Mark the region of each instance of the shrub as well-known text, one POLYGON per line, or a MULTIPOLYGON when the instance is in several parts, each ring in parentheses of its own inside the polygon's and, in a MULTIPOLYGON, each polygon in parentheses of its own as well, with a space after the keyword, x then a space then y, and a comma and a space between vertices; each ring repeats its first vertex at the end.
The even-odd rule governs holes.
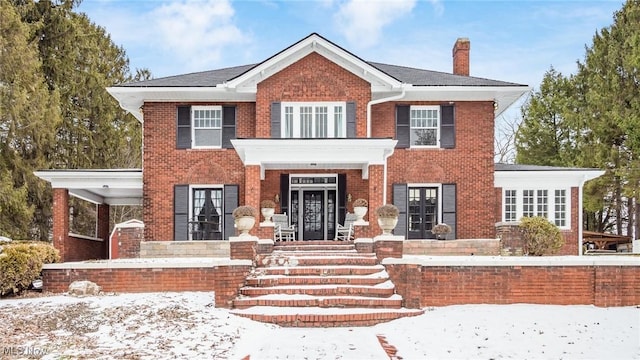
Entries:
POLYGON ((554 254, 564 245, 564 239, 560 231, 557 226, 551 223, 545 217, 526 217, 521 219, 519 227, 524 241, 524 253, 527 255, 538 256, 554 254))
POLYGON ((267 199, 261 201, 261 208, 275 208, 276 205, 274 201, 267 199))
POLYGON ((42 265, 46 263, 51 263, 59 261, 59 252, 49 244, 44 242, 14 242, 12 243, 3 245, 0 255, 0 295, 4 295, 12 292, 17 293, 28 288, 31 283, 40 276, 42 269, 42 265))
POLYGON ((353 207, 367 207, 368 205, 368 204, 367 200, 361 198, 357 198, 353 203, 353 207))
POLYGON ((235 219, 241 218, 242 217, 249 216, 256 217, 257 213, 256 209, 250 206, 246 205, 242 205, 233 210, 232 214, 235 219))
POLYGON ((399 215, 399 211, 397 207, 394 205, 390 204, 386 204, 381 206, 376 209, 376 213, 378 217, 396 217, 399 215))
POLYGON ((446 234, 450 233, 452 229, 451 228, 450 226, 444 223, 442 223, 434 226, 431 231, 434 234, 439 235, 446 234))

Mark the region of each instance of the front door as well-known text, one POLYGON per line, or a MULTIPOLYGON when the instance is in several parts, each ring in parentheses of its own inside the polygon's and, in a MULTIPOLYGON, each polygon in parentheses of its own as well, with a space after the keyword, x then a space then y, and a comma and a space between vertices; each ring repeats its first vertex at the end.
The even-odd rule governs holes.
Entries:
POLYGON ((324 191, 310 190, 303 190, 302 216, 303 218, 302 224, 303 238, 305 240, 324 240, 324 226, 325 222, 324 215, 324 191))
POLYGON ((408 226, 408 239, 426 239, 435 238, 435 235, 431 233, 431 229, 438 223, 438 188, 434 187, 418 187, 414 188, 409 188, 408 226))

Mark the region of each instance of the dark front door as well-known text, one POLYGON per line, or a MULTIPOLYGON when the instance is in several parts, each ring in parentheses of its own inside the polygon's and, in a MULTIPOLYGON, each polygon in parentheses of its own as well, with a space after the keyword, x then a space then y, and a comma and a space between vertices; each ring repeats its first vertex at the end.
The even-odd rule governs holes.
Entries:
POLYGON ((317 191, 305 190, 303 193, 302 213, 303 219, 303 240, 324 240, 324 191, 317 191))
POLYGON ((431 187, 408 188, 408 198, 409 202, 408 211, 408 239, 424 239, 435 238, 435 235, 431 233, 431 229, 438 223, 438 188, 431 187))

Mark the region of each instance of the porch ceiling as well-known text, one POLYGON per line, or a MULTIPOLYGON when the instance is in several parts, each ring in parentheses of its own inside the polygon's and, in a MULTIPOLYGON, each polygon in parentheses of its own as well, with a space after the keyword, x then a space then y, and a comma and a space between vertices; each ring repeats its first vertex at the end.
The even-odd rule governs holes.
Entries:
POLYGON ((346 139, 340 139, 237 139, 231 140, 244 165, 259 165, 261 170, 261 179, 264 179, 265 171, 280 169, 284 170, 299 169, 311 170, 326 169, 361 169, 363 179, 368 179, 368 165, 384 165, 388 157, 393 154, 397 141, 392 139, 370 138, 346 139))
POLYGON ((142 191, 143 185, 141 169, 115 169, 111 170, 98 169, 94 170, 48 170, 38 171, 33 174, 51 183, 52 188, 61 188, 68 189, 70 195, 98 204, 121 205, 142 205, 142 191))

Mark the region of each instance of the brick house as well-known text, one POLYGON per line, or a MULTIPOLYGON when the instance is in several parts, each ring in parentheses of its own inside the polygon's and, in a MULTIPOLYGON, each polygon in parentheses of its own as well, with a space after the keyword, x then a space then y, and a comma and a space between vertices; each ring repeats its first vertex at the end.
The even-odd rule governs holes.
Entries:
MULTIPOLYGON (((371 237, 381 232, 371 212, 382 204, 393 203, 401 210, 395 234, 411 239, 432 239, 431 227, 444 222, 453 228, 447 239, 479 239, 496 238, 496 223, 513 222, 523 216, 544 215, 562 229, 568 241, 561 253, 577 255, 582 236, 582 185, 603 173, 597 170, 494 164, 494 120, 531 88, 525 85, 469 76, 469 39, 458 39, 453 48, 453 74, 399 66, 368 62, 314 33, 260 63, 112 86, 108 91, 143 124, 143 169, 42 171, 36 173, 54 187, 54 242, 66 261, 109 256, 104 243, 69 234, 68 201, 70 194, 98 204, 97 239, 107 239, 109 205, 140 204, 144 209, 144 239, 158 241, 222 240, 236 235, 231 211, 242 203, 258 208, 261 200, 270 199, 277 203, 276 213, 286 213, 291 224, 297 225, 297 240, 333 239, 337 224, 342 224, 355 199, 364 198, 369 202, 369 225, 359 229, 359 236, 371 237)), ((253 230, 261 237, 272 237, 267 226, 253 230)))

